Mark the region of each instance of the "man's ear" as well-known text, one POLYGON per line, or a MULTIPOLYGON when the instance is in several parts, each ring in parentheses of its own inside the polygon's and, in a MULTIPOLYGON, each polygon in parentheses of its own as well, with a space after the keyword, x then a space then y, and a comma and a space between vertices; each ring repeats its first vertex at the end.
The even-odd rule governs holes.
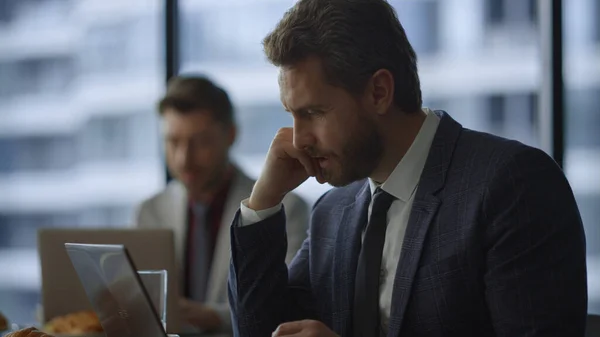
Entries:
POLYGON ((377 114, 382 115, 386 113, 393 104, 395 87, 393 75, 388 69, 380 69, 373 74, 369 82, 368 88, 369 92, 369 100, 377 114))

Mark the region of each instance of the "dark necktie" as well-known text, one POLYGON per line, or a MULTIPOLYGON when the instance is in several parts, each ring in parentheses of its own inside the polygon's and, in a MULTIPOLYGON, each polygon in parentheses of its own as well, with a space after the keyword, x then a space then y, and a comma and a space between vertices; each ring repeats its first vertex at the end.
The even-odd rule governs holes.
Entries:
POLYGON ((380 335, 380 324, 379 293, 381 262, 387 224, 387 213, 390 206, 395 198, 391 195, 378 187, 374 194, 372 208, 370 218, 362 244, 359 258, 355 283, 355 288, 353 316, 354 337, 375 337, 380 335))
POLYGON ((192 257, 189 274, 190 274, 190 283, 189 287, 190 297, 193 301, 204 302, 206 298, 206 293, 210 261, 209 260, 210 233, 206 225, 207 213, 207 206, 200 204, 194 204, 192 210, 194 218, 194 227, 192 241, 192 257))

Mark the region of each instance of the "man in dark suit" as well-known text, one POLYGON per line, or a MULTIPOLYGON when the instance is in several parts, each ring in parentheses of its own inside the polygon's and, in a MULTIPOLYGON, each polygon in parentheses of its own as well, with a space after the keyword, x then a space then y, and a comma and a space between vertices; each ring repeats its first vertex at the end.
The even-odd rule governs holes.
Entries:
POLYGON ((570 187, 559 166, 543 152, 520 143, 464 128, 446 113, 423 108, 415 54, 391 6, 383 0, 299 0, 263 42, 268 59, 281 70, 279 80, 282 103, 293 116, 294 126, 279 130, 269 150, 264 169, 249 198, 243 201, 231 227, 232 257, 229 280, 229 293, 234 330, 238 336, 416 336, 584 336, 587 306, 585 240, 580 216, 570 187), (285 211, 281 199, 310 176, 338 187, 325 194, 314 206, 308 238, 290 265, 286 266, 285 211))

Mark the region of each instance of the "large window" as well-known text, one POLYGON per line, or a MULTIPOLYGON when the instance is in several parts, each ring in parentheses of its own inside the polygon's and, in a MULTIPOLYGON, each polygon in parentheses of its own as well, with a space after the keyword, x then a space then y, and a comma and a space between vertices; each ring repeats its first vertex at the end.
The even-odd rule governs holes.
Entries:
POLYGON ((37 229, 44 227, 72 226, 81 227, 99 226, 108 227, 128 225, 132 218, 133 208, 139 201, 164 186, 164 171, 159 149, 156 114, 153 105, 164 89, 162 17, 163 2, 158 0, 118 1, 89 0, 0 0, 0 158, 0 271, 0 309, 11 321, 26 324, 34 323, 40 288, 39 269, 36 249, 37 229))
POLYGON ((566 93, 565 116, 566 145, 565 158, 565 170, 574 190, 586 231, 588 260, 589 311, 600 315, 600 169, 600 40, 598 36, 600 2, 596 0, 570 0, 564 2, 563 16, 564 20, 564 69, 566 93))
MULTIPOLYGON (((36 229, 49 226, 114 227, 130 223, 135 204, 164 186, 165 170, 160 151, 155 102, 164 92, 163 46, 167 45, 162 22, 166 0, 0 0, 0 179, 0 309, 14 322, 33 323, 40 287, 36 242, 36 229)), ((418 54, 425 106, 445 110, 464 126, 515 139, 540 148, 550 114, 539 102, 543 76, 539 25, 541 0, 391 0, 418 54)), ((263 56, 261 41, 295 0, 178 0, 179 73, 204 73, 228 90, 235 105, 240 132, 233 153, 234 161, 253 178, 258 176, 271 140, 278 128, 292 125, 292 120, 280 105, 276 70, 263 56)), ((600 313, 600 174, 600 136, 596 129, 600 126, 600 45, 599 0, 564 0, 564 43, 566 98, 565 121, 566 142, 565 170, 575 192, 587 234, 590 312, 600 313)), ((296 191, 311 203, 330 187, 310 179, 296 191)))

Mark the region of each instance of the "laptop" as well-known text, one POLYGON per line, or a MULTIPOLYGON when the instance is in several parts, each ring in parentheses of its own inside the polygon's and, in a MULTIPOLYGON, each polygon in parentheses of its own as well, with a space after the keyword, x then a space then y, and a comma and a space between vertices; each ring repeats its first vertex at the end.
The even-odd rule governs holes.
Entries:
POLYGON ((78 244, 66 243, 64 246, 81 283, 98 317, 107 337, 167 337, 161 321, 153 305, 127 249, 124 245, 110 245, 78 244))
POLYGON ((168 274, 167 281, 168 294, 167 303, 167 329, 169 333, 176 333, 180 331, 180 313, 177 305, 178 295, 178 275, 176 267, 173 231, 168 229, 62 229, 40 229, 38 233, 38 251, 40 256, 42 287, 42 318, 45 323, 55 317, 61 316, 82 310, 92 310, 92 306, 65 250, 64 243, 101 244, 114 244, 126 246, 132 259, 139 270, 166 270, 168 274))

